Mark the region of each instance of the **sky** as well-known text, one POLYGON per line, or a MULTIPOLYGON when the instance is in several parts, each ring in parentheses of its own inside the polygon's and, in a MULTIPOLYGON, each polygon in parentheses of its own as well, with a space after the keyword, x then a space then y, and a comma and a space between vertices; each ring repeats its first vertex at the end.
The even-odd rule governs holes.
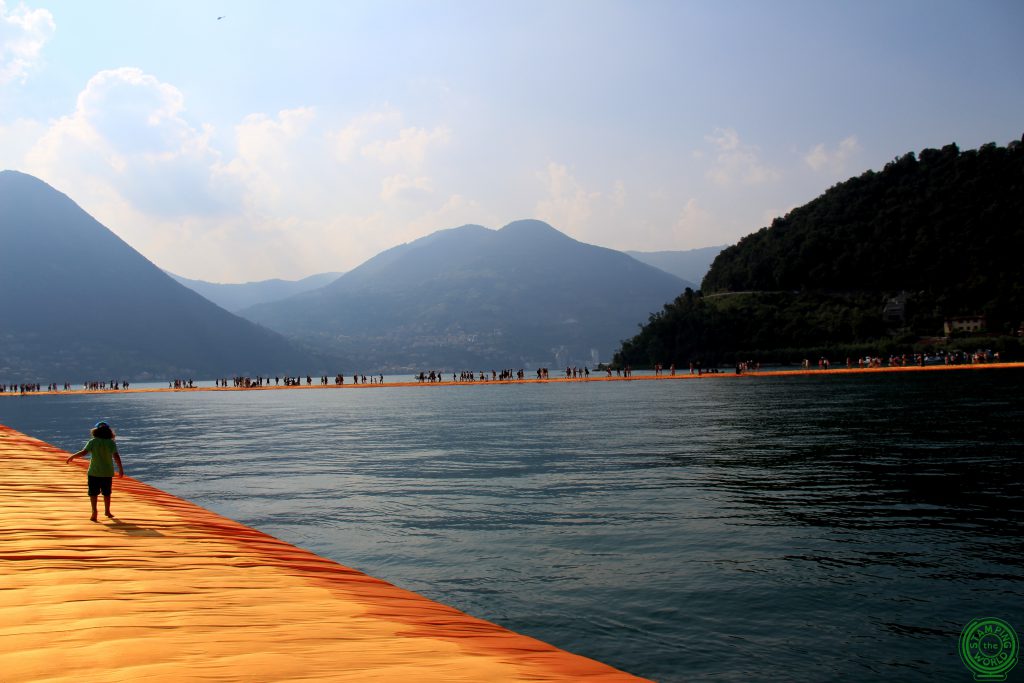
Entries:
POLYGON ((381 251, 443 229, 474 223, 496 229, 522 218, 539 218, 579 241, 622 250, 680 250, 733 243, 844 180, 909 153, 954 142, 964 149, 1021 139, 1024 129, 1024 3, 1019 0, 704 0, 555 0, 500 2, 420 1, 323 2, 72 0, 0 1, 0 167, 33 174, 57 188, 159 266, 187 277, 217 282, 240 282, 350 270, 381 251))

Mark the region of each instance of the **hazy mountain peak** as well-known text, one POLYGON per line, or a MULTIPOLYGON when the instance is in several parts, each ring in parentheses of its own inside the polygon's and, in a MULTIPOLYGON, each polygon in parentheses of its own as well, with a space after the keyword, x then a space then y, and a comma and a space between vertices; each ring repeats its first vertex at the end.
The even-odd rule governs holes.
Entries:
POLYGON ((33 193, 27 196, 23 195, 20 200, 24 201, 30 197, 45 196, 47 200, 52 201, 58 199, 74 204, 73 200, 63 193, 57 190, 44 181, 34 176, 15 170, 1 170, 0 175, 0 188, 6 192, 33 193))
POLYGON ((34 198, 45 197, 47 201, 53 202, 58 199, 77 208, 77 204, 66 195, 39 178, 16 170, 2 170, 0 174, 0 188, 7 192, 17 193, 21 194, 21 200, 25 201, 34 198))
POLYGON ((498 232, 506 236, 510 235, 514 235, 526 237, 533 239, 558 236, 558 237, 567 238, 567 236, 544 221, 533 219, 525 219, 512 222, 503 227, 498 232))
POLYGON ((45 182, 31 175, 12 169, 8 169, 0 171, 0 179, 7 181, 14 179, 19 179, 28 181, 39 184, 46 185, 45 182))
POLYGON ((236 312, 248 307, 264 303, 280 300, 317 289, 328 285, 342 275, 341 271, 317 274, 298 280, 271 279, 244 283, 216 283, 186 278, 164 271, 175 280, 225 309, 232 312, 236 312))
POLYGON ((627 254, 638 260, 677 276, 688 282, 688 286, 697 288, 710 268, 712 263, 717 256, 725 247, 721 245, 701 248, 678 251, 653 251, 649 252, 633 251, 626 251, 627 254))
POLYGON ((490 229, 477 224, 467 224, 457 227, 438 230, 430 234, 395 248, 425 245, 444 240, 460 240, 468 236, 486 235, 495 232, 490 229))
POLYGON ((549 224, 538 219, 522 219, 513 221, 504 226, 501 230, 510 232, 531 230, 537 232, 559 232, 549 224))
POLYGON ((0 171, 0 216, 0 234, 6 251, 12 254, 27 249, 26 255, 38 249, 29 259, 70 259, 76 254, 116 252, 129 247, 114 233, 94 219, 69 197, 35 176, 12 170, 0 171))

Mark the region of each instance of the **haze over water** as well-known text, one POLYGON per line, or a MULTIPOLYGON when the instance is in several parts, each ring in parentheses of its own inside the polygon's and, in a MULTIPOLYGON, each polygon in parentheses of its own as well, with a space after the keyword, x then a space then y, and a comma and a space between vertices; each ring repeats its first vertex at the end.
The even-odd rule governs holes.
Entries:
POLYGON ((659 681, 797 679, 970 680, 955 651, 960 628, 976 616, 998 616, 1024 629, 1024 464, 1024 372, 1009 370, 880 375, 705 379, 680 381, 388 388, 372 390, 172 393, 0 398, 0 422, 72 451, 82 447, 90 424, 103 417, 115 425, 128 474, 264 531, 498 624, 659 681))

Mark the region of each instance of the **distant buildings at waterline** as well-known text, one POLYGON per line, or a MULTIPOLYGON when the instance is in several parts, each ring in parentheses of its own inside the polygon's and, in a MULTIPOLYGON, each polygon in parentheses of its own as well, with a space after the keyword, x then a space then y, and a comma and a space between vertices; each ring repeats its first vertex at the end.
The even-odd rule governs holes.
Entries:
POLYGON ((962 316, 947 318, 944 322, 944 332, 946 336, 959 333, 978 333, 986 331, 986 323, 985 316, 981 315, 974 315, 970 316, 962 316))
POLYGON ((887 300, 886 304, 884 305, 882 314, 884 322, 890 327, 903 325, 906 320, 906 310, 907 296, 905 292, 887 300))
MULTIPOLYGON (((943 322, 943 333, 945 337, 960 334, 978 334, 987 332, 986 317, 980 314, 946 317, 943 322)), ((887 299, 883 307, 882 316, 885 323, 890 329, 899 327, 906 324, 906 315, 908 296, 905 291, 900 294, 887 299)), ((1024 324, 1017 331, 1017 336, 1024 336, 1024 324)))

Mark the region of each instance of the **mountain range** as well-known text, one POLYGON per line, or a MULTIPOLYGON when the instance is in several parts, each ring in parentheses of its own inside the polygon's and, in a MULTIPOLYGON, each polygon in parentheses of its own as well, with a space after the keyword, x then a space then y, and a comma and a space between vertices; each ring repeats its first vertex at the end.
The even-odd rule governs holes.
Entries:
POLYGON ((0 321, 0 382, 209 377, 235 375, 558 367, 608 360, 621 343, 617 362, 635 364, 740 359, 790 360, 811 355, 928 351, 948 318, 964 315, 998 338, 1008 357, 1024 355, 1019 336, 1024 318, 1024 273, 1019 256, 1024 244, 1024 141, 1014 141, 1004 148, 991 144, 963 152, 955 145, 900 156, 879 172, 869 171, 839 185, 716 255, 699 292, 662 267, 696 277, 717 247, 682 255, 654 251, 636 254, 659 268, 617 251, 582 243, 537 220, 516 221, 496 231, 475 224, 440 231, 381 253, 346 274, 318 276, 329 284, 277 300, 267 300, 319 281, 215 287, 222 302, 232 307, 263 299, 234 315, 170 277, 55 189, 33 177, 13 171, 0 172, 0 321), (228 300, 220 295, 244 290, 255 298, 228 300))
POLYGON ((320 273, 298 280, 273 279, 242 283, 216 283, 187 278, 165 271, 173 279, 221 307, 235 313, 243 309, 256 305, 280 300, 325 286, 339 277, 341 272, 320 273))
POLYGON ((320 362, 276 333, 226 311, 178 283, 85 212, 68 197, 34 177, 13 170, 0 172, 0 243, 3 247, 0 275, 0 382, 119 380, 130 379, 207 378, 245 374, 299 373, 314 370, 320 362))
POLYGON ((496 231, 473 224, 447 230, 387 250, 344 275, 324 274, 298 282, 277 281, 230 286, 170 277, 53 187, 25 173, 0 172, 0 234, 6 259, 0 273, 0 315, 5 322, 0 338, 0 382, 71 381, 130 379, 204 378, 262 374, 311 374, 438 369, 484 369, 592 364, 605 359, 645 319, 688 285, 684 280, 614 250, 577 242, 543 222, 524 219, 496 231), (258 300, 236 315, 182 285, 182 281, 233 308, 258 300), (326 285, 284 298, 277 297, 328 281, 326 285))
MULTIPOLYGON (((278 301, 326 286, 341 276, 342 272, 319 273, 297 280, 272 279, 239 283, 220 283, 188 278, 166 271, 172 278, 225 309, 237 313, 253 306, 278 301)), ((623 252, 642 262, 681 278, 683 286, 695 288, 707 273, 714 259, 725 247, 715 246, 690 250, 679 250, 644 252, 640 251, 627 251, 623 252)))
POLYGON ((686 286, 696 289, 707 273, 718 254, 723 250, 726 246, 713 246, 682 251, 654 251, 650 252, 634 251, 624 251, 629 255, 638 260, 677 276, 685 282, 686 286))
POLYGON ((651 313, 673 298, 687 286, 681 279, 617 251, 579 242, 537 220, 522 220, 495 231, 475 224, 441 231, 385 251, 322 288, 284 300, 245 308, 240 314, 325 353, 347 357, 362 367, 413 370, 437 367, 471 369, 591 364, 605 358, 651 313))

